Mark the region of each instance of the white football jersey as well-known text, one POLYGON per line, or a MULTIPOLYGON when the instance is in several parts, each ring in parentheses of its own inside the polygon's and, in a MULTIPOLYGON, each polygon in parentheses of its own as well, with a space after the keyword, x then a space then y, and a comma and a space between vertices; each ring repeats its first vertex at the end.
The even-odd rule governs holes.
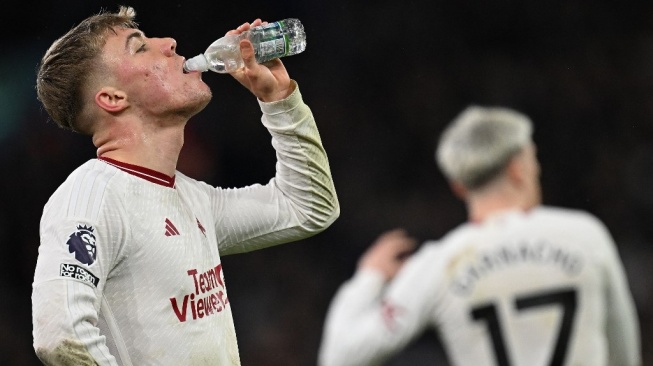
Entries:
POLYGON ((254 185, 239 189, 221 189, 194 180, 178 172, 172 177, 144 168, 102 158, 90 160, 74 171, 52 196, 44 209, 40 228, 41 240, 33 287, 34 346, 39 357, 48 365, 239 365, 240 361, 230 302, 220 259, 221 255, 244 252, 308 237, 328 227, 338 215, 339 208, 326 156, 311 113, 297 90, 287 99, 274 103, 261 103, 264 124, 270 131, 278 159, 276 176, 266 185, 254 185))
POLYGON ((637 365, 641 364, 639 331, 635 308, 616 247, 608 231, 598 219, 585 212, 540 206, 527 212, 509 210, 480 223, 465 223, 439 241, 425 243, 406 263, 392 282, 386 286, 382 274, 369 270, 360 270, 336 292, 327 316, 319 358, 320 366, 378 365, 399 351, 427 328, 436 329, 452 364, 459 366, 553 366, 572 365, 576 366, 637 365))

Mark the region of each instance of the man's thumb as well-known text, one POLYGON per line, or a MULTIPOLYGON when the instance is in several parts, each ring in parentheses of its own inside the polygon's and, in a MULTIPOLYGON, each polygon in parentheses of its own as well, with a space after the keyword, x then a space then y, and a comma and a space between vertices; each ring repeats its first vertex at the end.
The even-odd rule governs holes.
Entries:
POLYGON ((252 45, 250 41, 246 40, 241 40, 240 45, 241 56, 243 60, 247 66, 252 66, 253 63, 256 63, 255 59, 254 50, 252 45))

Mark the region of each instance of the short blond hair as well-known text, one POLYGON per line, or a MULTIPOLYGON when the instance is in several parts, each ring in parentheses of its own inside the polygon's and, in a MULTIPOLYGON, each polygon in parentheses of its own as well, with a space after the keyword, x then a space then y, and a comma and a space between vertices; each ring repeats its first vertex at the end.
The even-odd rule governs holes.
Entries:
POLYGON ((120 6, 118 12, 112 13, 101 10, 98 14, 91 16, 80 23, 54 42, 44 55, 38 68, 36 86, 38 100, 42 103, 44 108, 49 115, 60 127, 82 133, 90 134, 92 130, 92 121, 81 121, 81 116, 85 103, 83 99, 83 89, 97 66, 97 60, 106 42, 107 33, 112 31, 114 27, 127 28, 137 28, 137 24, 134 19, 136 14, 132 7, 120 6))
POLYGON ((526 115, 508 108, 492 107, 470 106, 460 113, 442 133, 436 152, 436 160, 442 172, 449 180, 458 182, 471 190, 479 188, 499 176, 512 157, 532 142, 533 123, 526 115))

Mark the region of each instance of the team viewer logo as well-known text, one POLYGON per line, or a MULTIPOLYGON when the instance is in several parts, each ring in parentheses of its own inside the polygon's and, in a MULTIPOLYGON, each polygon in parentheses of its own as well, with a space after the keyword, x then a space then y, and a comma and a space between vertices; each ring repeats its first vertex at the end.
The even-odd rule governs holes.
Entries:
POLYGON ((192 281, 194 291, 186 294, 182 298, 170 297, 171 307, 180 323, 189 320, 196 320, 216 314, 220 313, 227 308, 229 301, 226 291, 222 270, 222 264, 218 265, 204 272, 200 272, 194 268, 187 271, 188 280, 192 281))
POLYGON ((96 239, 93 233, 94 229, 91 227, 77 225, 77 231, 70 235, 69 239, 67 242, 69 252, 75 254, 75 258, 82 263, 90 265, 96 260, 96 239))

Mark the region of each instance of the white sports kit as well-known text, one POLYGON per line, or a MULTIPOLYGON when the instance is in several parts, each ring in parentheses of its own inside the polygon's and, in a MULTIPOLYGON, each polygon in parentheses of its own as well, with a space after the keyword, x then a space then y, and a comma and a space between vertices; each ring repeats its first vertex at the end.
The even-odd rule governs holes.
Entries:
POLYGON ((638 325, 635 308, 615 244, 603 224, 596 218, 585 212, 543 206, 527 211, 509 211, 498 214, 481 223, 465 223, 437 242, 427 242, 406 263, 394 280, 386 286, 381 274, 371 270, 360 270, 339 289, 328 312, 319 359, 321 366, 380 365, 428 328, 437 330, 451 364, 459 366, 556 366, 569 365, 578 366, 637 365, 641 363, 638 325))
POLYGON ((272 103, 259 103, 263 112, 262 122, 271 134, 278 161, 276 176, 266 185, 257 184, 238 189, 221 189, 192 179, 179 172, 172 177, 144 168, 102 158, 90 160, 75 170, 53 195, 44 209, 41 224, 41 242, 33 287, 33 317, 36 354, 56 355, 49 362, 56 365, 240 365, 239 356, 231 308, 220 257, 224 255, 245 252, 308 237, 327 227, 338 216, 338 204, 326 155, 310 109, 302 101, 297 88, 287 99, 272 103))

